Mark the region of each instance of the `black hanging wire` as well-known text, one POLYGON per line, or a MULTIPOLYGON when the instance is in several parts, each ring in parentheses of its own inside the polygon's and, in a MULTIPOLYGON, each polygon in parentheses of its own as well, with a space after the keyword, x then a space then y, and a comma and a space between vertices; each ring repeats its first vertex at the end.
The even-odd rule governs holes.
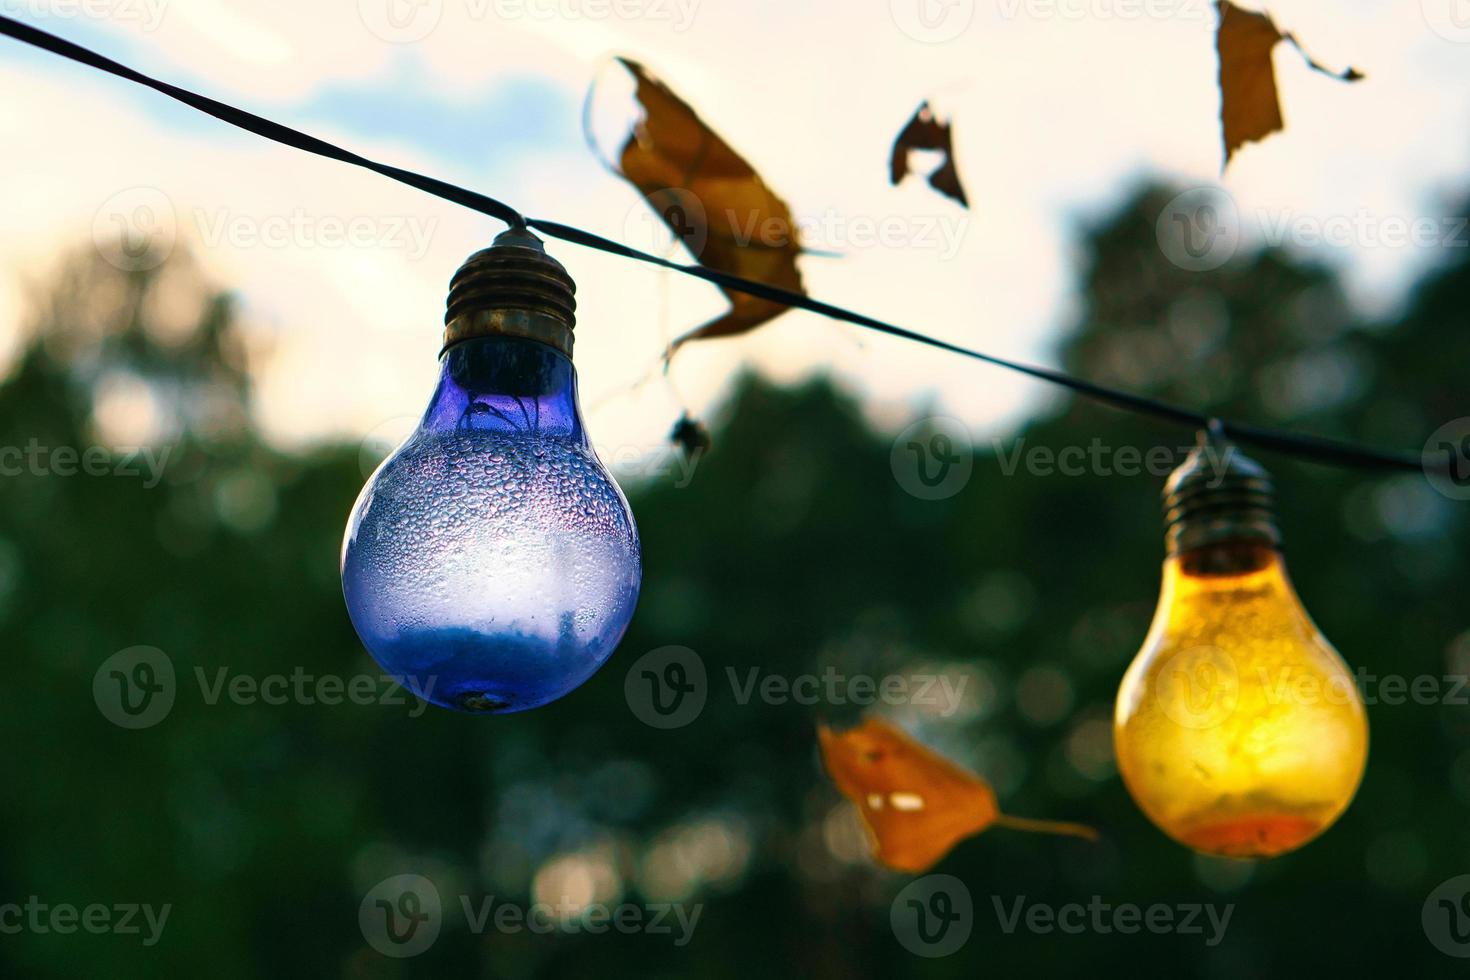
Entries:
POLYGON ((1017 362, 958 345, 807 296, 696 264, 686 265, 624 245, 583 229, 548 220, 526 217, 509 205, 485 195, 436 179, 372 160, 305 133, 144 74, 71 42, 0 14, 0 34, 117 77, 143 85, 228 124, 301 151, 361 167, 450 202, 520 228, 532 228, 552 238, 678 272, 725 289, 799 309, 1025 374, 1121 409, 1200 429, 1213 425, 1233 441, 1322 463, 1353 467, 1418 471, 1448 469, 1449 460, 1441 466, 1416 453, 1382 451, 1346 442, 1244 423, 1220 420, 1190 408, 1088 381, 1056 370, 1017 362))

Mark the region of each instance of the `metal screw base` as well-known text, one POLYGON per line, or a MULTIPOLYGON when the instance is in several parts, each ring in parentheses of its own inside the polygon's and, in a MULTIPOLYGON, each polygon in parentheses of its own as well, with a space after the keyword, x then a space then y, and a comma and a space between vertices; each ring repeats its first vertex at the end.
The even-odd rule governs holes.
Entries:
POLYGON ((445 319, 444 348, 465 340, 493 335, 519 337, 541 342, 571 357, 576 304, 574 282, 561 263, 547 254, 540 238, 523 228, 511 228, 497 237, 491 247, 473 254, 456 273, 451 282, 445 319))

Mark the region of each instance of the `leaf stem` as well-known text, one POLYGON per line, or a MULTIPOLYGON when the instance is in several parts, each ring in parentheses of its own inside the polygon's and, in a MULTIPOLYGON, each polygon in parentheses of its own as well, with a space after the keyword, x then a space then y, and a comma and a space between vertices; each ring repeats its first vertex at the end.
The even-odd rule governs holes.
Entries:
POLYGON ((995 826, 1021 831, 1071 836, 1096 842, 1100 835, 1095 829, 1082 824, 1069 822, 1033 819, 999 814, 993 822, 995 826))

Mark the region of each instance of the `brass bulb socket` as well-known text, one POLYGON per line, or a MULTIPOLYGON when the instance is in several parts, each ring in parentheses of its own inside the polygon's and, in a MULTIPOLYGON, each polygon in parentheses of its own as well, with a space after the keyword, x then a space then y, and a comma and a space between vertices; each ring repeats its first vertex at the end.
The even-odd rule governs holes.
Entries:
POLYGON ((472 255, 455 274, 450 285, 445 318, 444 349, 463 341, 491 335, 528 339, 551 347, 571 358, 574 340, 575 314, 575 283, 560 262, 548 255, 540 238, 523 228, 513 228, 499 235, 490 247, 472 255))
POLYGON ((1202 434, 1200 442, 1168 479, 1163 496, 1168 554, 1175 556, 1205 546, 1238 542, 1256 542, 1278 547, 1282 539, 1275 518, 1275 489, 1269 472, 1229 442, 1202 434))

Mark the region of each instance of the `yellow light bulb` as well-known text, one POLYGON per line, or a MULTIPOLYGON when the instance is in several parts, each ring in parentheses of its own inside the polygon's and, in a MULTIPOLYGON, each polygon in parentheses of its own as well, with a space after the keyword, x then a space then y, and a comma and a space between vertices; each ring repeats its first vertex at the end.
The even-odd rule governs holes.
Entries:
POLYGON ((1172 477, 1167 491, 1170 547, 1158 609, 1147 640, 1123 679, 1116 704, 1114 739, 1120 773, 1132 797, 1155 824, 1180 843, 1203 852, 1232 857, 1270 857, 1296 849, 1320 834, 1342 814, 1355 794, 1366 764, 1368 733, 1363 704, 1352 674, 1306 613, 1285 571, 1271 514, 1271 484, 1265 471, 1232 448, 1203 444, 1172 477))

